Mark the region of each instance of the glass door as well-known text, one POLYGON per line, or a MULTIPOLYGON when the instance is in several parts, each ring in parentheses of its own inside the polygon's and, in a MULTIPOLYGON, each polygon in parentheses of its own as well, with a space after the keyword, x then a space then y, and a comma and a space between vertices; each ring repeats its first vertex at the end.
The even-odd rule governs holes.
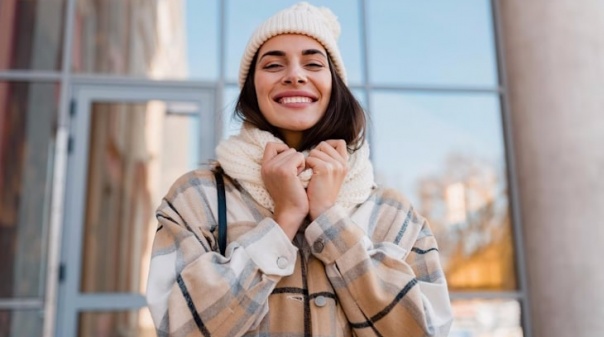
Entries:
POLYGON ((156 336, 144 297, 151 246, 156 226, 154 211, 172 182, 187 171, 198 167, 210 159, 218 136, 213 110, 213 91, 206 89, 192 88, 86 86, 75 87, 73 100, 62 252, 62 262, 57 321, 57 336, 73 337, 78 336, 156 336))

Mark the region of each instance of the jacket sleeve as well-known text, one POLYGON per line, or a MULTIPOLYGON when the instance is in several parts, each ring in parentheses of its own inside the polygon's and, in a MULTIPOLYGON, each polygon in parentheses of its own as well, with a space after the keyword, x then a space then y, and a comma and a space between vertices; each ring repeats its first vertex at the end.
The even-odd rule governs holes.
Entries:
POLYGON ((374 228, 374 237, 382 237, 379 241, 370 239, 366 232, 352 220, 342 208, 334 206, 312 222, 305 232, 306 240, 312 248, 312 253, 325 264, 327 275, 337 294, 340 304, 357 336, 447 336, 452 320, 452 315, 447 286, 440 263, 436 242, 426 221, 414 213, 410 205, 406 210, 402 207, 386 203, 376 207, 367 218, 377 222, 368 224, 367 228, 374 228), (384 207, 391 209, 385 211, 384 207))
POLYGON ((204 193, 199 186, 181 187, 176 192, 172 191, 163 201, 157 212, 158 226, 153 244, 146 296, 158 336, 240 336, 257 325, 268 312, 268 297, 281 277, 293 273, 297 250, 276 223, 270 218, 263 219, 251 230, 228 244, 225 257, 216 252, 216 243, 210 230, 216 223, 211 211, 210 198, 199 198, 204 193))

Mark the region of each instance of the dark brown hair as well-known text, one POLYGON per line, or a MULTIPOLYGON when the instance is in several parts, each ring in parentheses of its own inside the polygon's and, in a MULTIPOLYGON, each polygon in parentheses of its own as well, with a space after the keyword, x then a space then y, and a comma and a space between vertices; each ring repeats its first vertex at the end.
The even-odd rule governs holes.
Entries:
MULTIPOLYGON (((332 88, 329 102, 324 115, 314 126, 304 132, 298 151, 308 150, 325 140, 334 139, 343 139, 347 144, 349 151, 353 152, 362 146, 365 140, 366 122, 364 111, 361 106, 346 85, 335 71, 332 61, 328 58, 329 67, 332 77, 332 88)), ((270 132, 279 138, 283 139, 277 128, 270 124, 262 114, 258 104, 254 82, 255 69, 258 56, 258 52, 252 60, 249 72, 240 93, 235 110, 235 116, 243 122, 247 122, 262 130, 270 132)))

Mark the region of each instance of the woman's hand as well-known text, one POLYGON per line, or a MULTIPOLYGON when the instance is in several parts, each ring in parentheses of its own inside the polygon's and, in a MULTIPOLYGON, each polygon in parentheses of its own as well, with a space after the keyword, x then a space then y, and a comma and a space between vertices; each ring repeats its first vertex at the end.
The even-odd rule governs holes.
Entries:
POLYGON ((346 143, 342 140, 329 140, 322 142, 310 152, 305 165, 313 170, 313 174, 310 180, 307 190, 307 194, 309 202, 309 213, 311 220, 315 219, 328 209, 334 205, 347 172, 348 153, 346 143))
POLYGON ((307 195, 301 182, 297 175, 305 169, 305 160, 304 155, 289 147, 285 144, 271 142, 266 145, 262 162, 261 174, 265 185, 275 204, 274 219, 281 227, 289 238, 292 240, 309 212, 309 203, 307 195))

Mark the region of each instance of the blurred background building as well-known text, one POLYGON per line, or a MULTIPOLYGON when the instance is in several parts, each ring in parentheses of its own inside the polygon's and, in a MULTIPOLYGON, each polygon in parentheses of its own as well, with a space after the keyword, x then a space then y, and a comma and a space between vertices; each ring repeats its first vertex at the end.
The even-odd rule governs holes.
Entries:
MULTIPOLYGON (((342 24, 340 44, 351 88, 370 116, 369 138, 378 182, 399 188, 430 221, 438 240, 455 314, 451 337, 604 336, 604 269, 599 265, 604 252, 604 150, 604 2, 597 0, 452 0, 324 0, 311 2, 332 8, 342 24)), ((180 175, 208 162, 218 141, 236 132, 239 124, 230 118, 238 92, 237 75, 239 60, 251 31, 270 15, 296 1, 285 0, 0 0, 0 336, 156 336, 143 296, 155 224, 154 210, 171 183, 180 175)))

